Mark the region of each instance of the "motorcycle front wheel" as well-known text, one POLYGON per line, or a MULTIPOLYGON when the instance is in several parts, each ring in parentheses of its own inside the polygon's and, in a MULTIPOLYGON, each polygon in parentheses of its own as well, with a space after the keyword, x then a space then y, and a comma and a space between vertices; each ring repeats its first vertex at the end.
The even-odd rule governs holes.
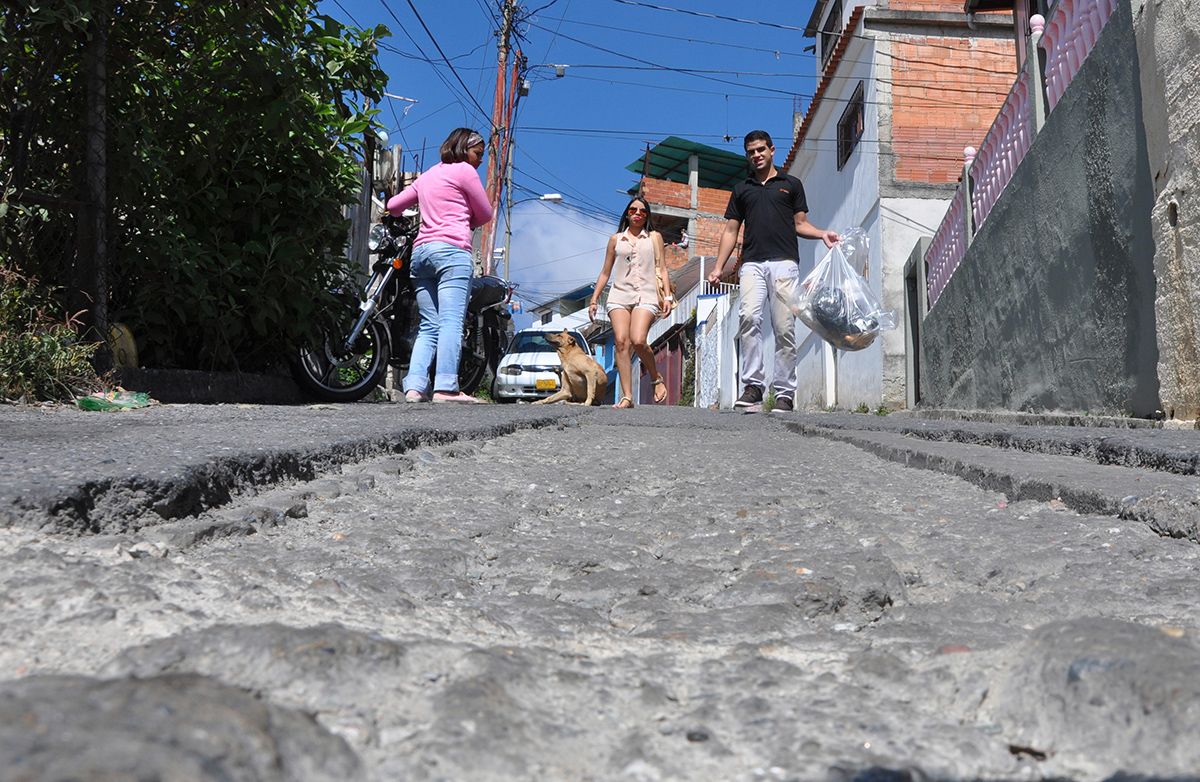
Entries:
POLYGON ((470 348, 470 340, 468 344, 464 345, 459 367, 459 392, 470 395, 475 393, 483 379, 488 366, 488 359, 486 353, 482 356, 476 355, 470 348))
POLYGON ((297 359, 290 363, 293 376, 304 392, 322 401, 337 402, 353 402, 368 396, 383 380, 388 367, 389 342, 382 325, 371 319, 349 351, 343 350, 343 339, 339 336, 327 333, 320 344, 303 349, 297 359))

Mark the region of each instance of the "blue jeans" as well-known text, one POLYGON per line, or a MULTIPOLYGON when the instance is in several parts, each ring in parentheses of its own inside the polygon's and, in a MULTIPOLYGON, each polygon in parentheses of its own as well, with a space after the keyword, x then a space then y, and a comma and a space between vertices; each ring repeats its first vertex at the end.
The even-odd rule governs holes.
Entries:
POLYGON ((469 252, 444 242, 427 242, 414 248, 410 270, 420 314, 420 324, 410 360, 408 373, 403 382, 404 392, 414 390, 426 395, 430 393, 429 369, 437 358, 432 387, 435 391, 458 392, 458 369, 461 353, 463 332, 471 279, 473 274, 473 262, 469 252))

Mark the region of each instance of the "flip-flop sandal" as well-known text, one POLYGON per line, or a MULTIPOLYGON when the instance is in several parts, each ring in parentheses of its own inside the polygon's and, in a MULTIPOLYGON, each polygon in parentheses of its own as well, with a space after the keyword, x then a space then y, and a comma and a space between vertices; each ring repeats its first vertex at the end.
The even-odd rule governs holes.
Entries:
POLYGON ((632 409, 634 406, 632 398, 627 396, 623 396, 617 403, 612 406, 616 409, 632 409), (630 403, 627 405, 624 403, 626 402, 630 403))
POLYGON ((655 387, 654 398, 654 403, 661 403, 666 401, 668 396, 664 380, 661 376, 658 380, 652 382, 652 386, 662 386, 663 394, 661 398, 658 395, 658 389, 655 387))

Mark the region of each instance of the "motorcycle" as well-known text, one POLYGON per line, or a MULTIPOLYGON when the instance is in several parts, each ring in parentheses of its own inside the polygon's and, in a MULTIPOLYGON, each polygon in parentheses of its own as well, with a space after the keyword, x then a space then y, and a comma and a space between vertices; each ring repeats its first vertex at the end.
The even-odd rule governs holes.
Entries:
MULTIPOLYGON (((344 330, 326 333, 319 344, 304 347, 290 364, 293 376, 304 391, 319 400, 348 403, 368 396, 384 379, 388 366, 407 369, 420 320, 415 292, 409 273, 411 254, 421 221, 414 209, 398 217, 387 214, 369 230, 368 249, 373 257, 372 276, 358 297, 357 314, 344 330)), ((463 341, 459 370, 459 390, 472 395, 490 368, 494 375, 513 322, 507 306, 513 289, 505 280, 492 276, 472 278, 462 337, 463 341)))

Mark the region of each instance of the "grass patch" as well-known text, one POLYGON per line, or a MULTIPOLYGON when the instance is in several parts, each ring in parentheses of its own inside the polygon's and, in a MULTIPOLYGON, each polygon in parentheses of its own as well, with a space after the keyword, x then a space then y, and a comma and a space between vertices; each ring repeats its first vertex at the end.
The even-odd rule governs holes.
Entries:
POLYGON ((55 289, 40 285, 36 279, 27 277, 6 266, 0 266, 0 393, 5 399, 29 402, 64 400, 99 389, 103 384, 90 362, 101 343, 88 343, 81 338, 79 314, 62 314, 54 299, 55 289))

